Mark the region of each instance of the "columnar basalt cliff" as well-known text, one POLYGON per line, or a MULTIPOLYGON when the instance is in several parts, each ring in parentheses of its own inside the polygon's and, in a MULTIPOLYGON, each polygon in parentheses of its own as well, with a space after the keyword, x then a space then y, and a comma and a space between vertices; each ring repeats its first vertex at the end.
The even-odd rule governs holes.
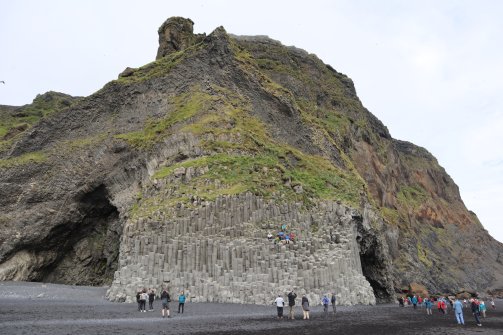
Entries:
POLYGON ((427 150, 391 137, 386 127, 360 103, 351 79, 301 49, 285 46, 267 37, 233 36, 220 27, 209 35, 193 34, 193 21, 179 17, 168 19, 159 30, 159 50, 155 61, 140 68, 129 68, 93 95, 77 99, 54 91, 37 97, 30 105, 16 107, 0 105, 0 280, 25 280, 94 285, 111 284, 107 298, 116 301, 132 301, 137 287, 159 287, 169 281, 170 290, 186 289, 194 301, 270 303, 272 296, 293 288, 310 295, 316 303, 322 294, 335 291, 341 304, 380 302, 393 299, 395 290, 414 282, 423 283, 432 293, 501 288, 503 275, 502 245, 490 237, 474 215, 465 208, 455 183, 427 150), (282 228, 297 235, 295 243, 277 244, 267 239, 268 232, 275 234, 282 228))

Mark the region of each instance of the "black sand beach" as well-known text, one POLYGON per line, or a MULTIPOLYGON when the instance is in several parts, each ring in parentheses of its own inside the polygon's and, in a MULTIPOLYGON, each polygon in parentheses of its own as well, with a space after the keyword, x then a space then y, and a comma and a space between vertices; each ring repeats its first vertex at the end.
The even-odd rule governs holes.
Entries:
POLYGON ((274 306, 263 306, 205 303, 186 303, 184 315, 176 313, 177 302, 171 302, 172 318, 162 319, 160 315, 160 301, 154 302, 155 312, 137 313, 136 304, 124 304, 110 303, 103 298, 107 288, 101 288, 32 283, 0 282, 0 334, 49 334, 53 335, 72 334, 135 334, 276 334, 367 334, 503 334, 503 301, 496 301, 497 307, 496 311, 488 310, 487 318, 482 320, 483 327, 477 327, 470 312, 465 310, 465 327, 457 326, 452 310, 447 316, 436 313, 428 317, 423 309, 414 310, 410 307, 400 308, 396 305, 338 307, 337 315, 326 320, 322 318, 321 306, 312 309, 311 320, 301 320, 301 308, 297 307, 296 316, 297 320, 277 320, 275 316, 276 310, 274 306))

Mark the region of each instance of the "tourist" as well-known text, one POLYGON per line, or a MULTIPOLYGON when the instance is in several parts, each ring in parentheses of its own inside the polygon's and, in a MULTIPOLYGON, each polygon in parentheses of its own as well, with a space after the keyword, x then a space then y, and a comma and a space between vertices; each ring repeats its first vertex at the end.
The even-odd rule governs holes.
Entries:
POLYGON ((305 294, 303 296, 301 301, 303 312, 303 318, 304 320, 309 319, 309 301, 305 294))
POLYGON ((330 301, 327 296, 326 294, 325 294, 322 299, 321 302, 323 306, 324 316, 324 318, 328 318, 328 306, 330 301))
POLYGON ((419 297, 417 298, 419 307, 422 308, 423 302, 423 298, 421 296, 417 296, 419 297))
POLYGON ((293 320, 295 319, 294 314, 295 300, 297 296, 295 292, 294 294, 293 288, 292 291, 288 294, 289 308, 289 317, 292 321, 293 320))
POLYGON ((493 298, 491 298, 491 303, 490 301, 491 305, 491 307, 493 310, 497 307, 495 307, 495 303, 493 298))
POLYGON ((481 322, 480 321, 480 314, 479 305, 477 300, 472 298, 471 301, 471 309, 472 313, 474 316, 477 326, 482 326, 481 322))
POLYGON ((438 309, 440 313, 446 314, 446 304, 443 298, 439 298, 437 304, 438 309))
POLYGON ((150 289, 148 295, 149 307, 149 311, 154 311, 153 304, 153 303, 155 299, 155 293, 154 289, 150 289))
POLYGON ((146 312, 146 302, 148 299, 147 289, 146 291, 145 287, 142 291, 142 293, 140 295, 140 305, 141 312, 146 312))
POLYGON ((186 296, 184 295, 184 291, 181 291, 181 293, 178 298, 179 305, 178 306, 178 313, 180 313, 180 309, 182 314, 184 313, 184 305, 186 300, 186 296))
POLYGON ((483 318, 486 318, 486 306, 483 300, 481 300, 479 304, 479 309, 481 313, 483 318))
POLYGON ((433 303, 431 299, 430 298, 426 298, 425 297, 424 302, 426 309, 427 315, 432 315, 432 309, 433 303))
POLYGON ((268 231, 267 237, 270 242, 273 238, 273 235, 269 232, 268 231))
POLYGON ((463 302, 465 308, 469 307, 467 305, 467 299, 465 298, 463 302))
POLYGON ((334 315, 336 314, 336 298, 337 300, 335 292, 332 293, 331 302, 332 306, 334 315))
POLYGON ((162 317, 165 318, 165 312, 166 310, 166 315, 169 319, 170 317, 170 310, 169 308, 170 296, 166 289, 165 288, 161 294, 162 310, 162 317))
POLYGON ((418 300, 416 296, 414 295, 411 299, 412 305, 413 303, 413 308, 416 309, 417 307, 418 300))
POLYGON ((138 311, 142 312, 141 311, 141 298, 140 300, 141 296, 141 289, 139 289, 136 294, 136 298, 138 307, 138 311))
POLYGON ((403 297, 399 297, 398 301, 399 303, 399 307, 403 307, 405 306, 404 303, 404 299, 403 297))
POLYGON ((277 315, 278 319, 282 319, 283 317, 283 308, 285 304, 284 299, 280 296, 282 295, 278 295, 274 302, 276 304, 277 308, 277 315))
POLYGON ((454 313, 458 324, 464 325, 463 308, 463 306, 460 300, 456 298, 455 303, 454 301, 453 307, 454 313))

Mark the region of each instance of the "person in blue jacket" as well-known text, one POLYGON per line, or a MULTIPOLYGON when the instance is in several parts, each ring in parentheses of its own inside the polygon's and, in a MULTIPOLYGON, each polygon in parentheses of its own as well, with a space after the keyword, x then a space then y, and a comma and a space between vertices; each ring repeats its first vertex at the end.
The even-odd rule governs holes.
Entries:
POLYGON ((183 314, 184 310, 184 305, 186 298, 185 294, 184 296, 184 291, 181 291, 181 293, 178 298, 179 304, 178 309, 178 313, 180 313, 180 309, 182 314, 183 314))
POLYGON ((414 295, 411 299, 411 301, 415 310, 417 307, 418 300, 416 296, 414 295))
POLYGON ((432 309, 433 303, 431 299, 432 298, 425 298, 424 301, 423 301, 426 308, 427 315, 432 315, 432 309))
POLYGON ((456 319, 458 324, 464 325, 463 309, 463 305, 461 301, 460 300, 456 298, 455 302, 453 304, 453 308, 456 319))

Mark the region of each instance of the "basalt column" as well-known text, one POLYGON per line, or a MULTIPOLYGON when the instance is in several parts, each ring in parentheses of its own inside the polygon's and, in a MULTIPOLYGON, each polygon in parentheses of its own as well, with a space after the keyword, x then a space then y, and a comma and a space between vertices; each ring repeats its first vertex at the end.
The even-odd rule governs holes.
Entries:
POLYGON ((295 288, 299 293, 306 293, 313 304, 319 303, 323 294, 336 292, 339 304, 375 304, 375 298, 371 287, 363 275, 356 238, 356 224, 353 219, 353 210, 337 203, 325 203, 311 210, 305 210, 300 205, 291 203, 275 204, 249 193, 236 196, 220 197, 195 209, 178 208, 176 215, 161 222, 142 219, 127 222, 123 236, 118 270, 107 296, 112 301, 134 301, 137 289, 144 287, 160 288, 167 286, 174 293, 181 290, 188 292, 191 301, 270 304, 274 297, 295 288), (297 235, 294 243, 275 243, 267 238, 267 233, 278 234, 283 224, 287 225, 286 231, 297 235))

